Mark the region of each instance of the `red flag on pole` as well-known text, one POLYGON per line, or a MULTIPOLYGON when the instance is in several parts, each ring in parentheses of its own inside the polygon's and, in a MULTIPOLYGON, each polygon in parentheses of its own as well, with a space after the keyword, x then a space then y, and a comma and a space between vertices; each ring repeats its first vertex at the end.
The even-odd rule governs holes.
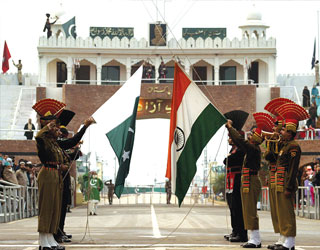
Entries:
POLYGON ((6 40, 4 44, 4 49, 2 63, 2 68, 3 74, 7 72, 9 69, 9 60, 11 57, 11 55, 9 51, 8 47, 6 43, 6 40))

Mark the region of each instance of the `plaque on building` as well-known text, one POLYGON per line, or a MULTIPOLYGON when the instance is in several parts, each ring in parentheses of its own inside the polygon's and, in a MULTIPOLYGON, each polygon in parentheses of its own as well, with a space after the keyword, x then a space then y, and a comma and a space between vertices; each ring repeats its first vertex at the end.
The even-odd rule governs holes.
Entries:
POLYGON ((226 36, 226 28, 182 28, 182 37, 187 40, 187 39, 191 37, 195 39, 199 38, 200 37, 204 39, 208 38, 209 37, 213 39, 218 37, 222 39, 224 39, 226 36))
POLYGON ((129 40, 134 37, 134 28, 124 27, 90 27, 90 37, 94 38, 98 36, 102 39, 105 37, 109 37, 111 39, 115 37, 117 37, 120 39, 124 38, 122 37, 127 37, 129 40))
POLYGON ((154 24, 149 24, 149 36, 150 46, 166 46, 167 30, 167 28, 166 24, 156 23, 154 24))

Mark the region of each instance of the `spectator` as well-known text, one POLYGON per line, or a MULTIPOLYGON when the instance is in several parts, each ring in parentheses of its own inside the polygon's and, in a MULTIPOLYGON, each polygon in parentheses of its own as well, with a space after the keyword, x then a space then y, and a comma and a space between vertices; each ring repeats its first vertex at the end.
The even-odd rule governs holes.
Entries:
POLYGON ((0 180, 3 180, 3 173, 4 167, 2 163, 2 161, 0 161, 0 180))
POLYGON ((194 201, 194 203, 198 203, 199 193, 199 189, 197 185, 198 184, 194 184, 194 188, 193 186, 191 196, 194 201))
POLYGON ((33 135, 35 128, 34 123, 33 125, 32 120, 30 117, 28 121, 25 125, 24 128, 24 130, 26 130, 24 134, 25 137, 26 135, 27 140, 31 140, 33 139, 33 135))
POLYGON ((2 159, 2 163, 5 167, 7 161, 8 155, 4 155, 2 159))
POLYGON ((304 184, 304 186, 307 187, 307 190, 305 190, 305 193, 306 199, 309 192, 310 200, 310 205, 313 206, 314 202, 314 189, 312 183, 313 171, 311 166, 307 166, 306 171, 305 179, 304 184))
POLYGON ((28 168, 26 166, 24 162, 20 162, 20 168, 16 173, 16 178, 18 182, 18 184, 22 186, 23 187, 22 196, 25 200, 27 187, 28 186, 29 182, 27 175, 28 168))
POLYGON ((317 110, 315 102, 314 101, 311 105, 311 107, 309 109, 310 118, 308 120, 306 124, 309 128, 310 126, 314 128, 316 127, 316 126, 317 110))
POLYGON ((317 85, 313 85, 313 87, 311 91, 311 97, 312 95, 311 102, 312 103, 316 102, 315 101, 315 99, 319 94, 319 92, 316 86, 317 85))
POLYGON ((320 186, 320 164, 318 164, 316 165, 314 171, 315 169, 312 179, 312 183, 314 187, 316 186, 320 186))
POLYGON ((303 90, 302 97, 303 95, 303 107, 310 107, 310 92, 307 86, 305 86, 303 90))
POLYGON ((112 182, 111 178, 110 180, 105 182, 106 187, 107 185, 108 191, 108 197, 109 205, 112 205, 113 201, 113 198, 115 186, 112 182))
POLYGON ((19 184, 18 183, 15 172, 13 171, 11 163, 12 163, 12 160, 9 158, 7 158, 7 160, 5 164, 5 167, 3 171, 3 179, 8 182, 15 184, 19 184))
POLYGON ((172 191, 171 186, 171 180, 167 178, 165 185, 165 188, 167 200, 167 204, 170 204, 172 191))
POLYGON ((165 65, 163 61, 162 61, 159 67, 158 72, 159 73, 160 83, 165 83, 166 81, 164 80, 162 80, 166 78, 167 70, 165 65))
POLYGON ((18 62, 18 64, 14 64, 16 63, 12 60, 14 66, 17 68, 18 72, 17 74, 18 80, 19 85, 22 85, 22 64, 20 59, 18 62))

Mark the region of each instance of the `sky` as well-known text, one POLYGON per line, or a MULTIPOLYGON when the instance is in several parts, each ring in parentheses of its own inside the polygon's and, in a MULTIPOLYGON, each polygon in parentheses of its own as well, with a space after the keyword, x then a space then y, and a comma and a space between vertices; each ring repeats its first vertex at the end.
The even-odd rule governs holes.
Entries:
MULTIPOLYGON (((23 68, 23 73, 38 73, 38 65, 37 47, 40 36, 47 35, 42 31, 46 20, 45 14, 61 12, 61 2, 65 13, 58 21, 63 23, 76 16, 77 35, 83 38, 89 37, 89 26, 116 27, 134 27, 135 39, 148 38, 148 24, 158 21, 166 22, 169 28, 168 39, 181 39, 183 27, 206 27, 227 28, 227 36, 231 41, 234 37, 241 38, 241 31, 238 26, 244 24, 246 18, 253 5, 262 15, 262 20, 271 27, 267 30, 267 38, 272 37, 276 38, 277 44, 277 74, 311 74, 311 60, 313 52, 314 39, 318 37, 318 20, 317 16, 320 9, 320 1, 280 1, 276 0, 262 1, 243 1, 187 0, 87 0, 12 0, 8 1, 0 1, 0 50, 6 40, 12 57, 15 61, 22 60, 23 68)), ((130 174, 128 178, 129 182, 147 184, 164 181, 168 142, 169 120, 163 119, 137 120, 135 146, 132 161, 130 174)), ((224 129, 222 127, 217 136, 210 141, 207 148, 208 160, 222 162, 228 151, 225 135, 221 148, 217 146, 220 142, 224 129)), ((105 148, 95 144, 92 137, 93 141, 89 147, 96 150, 99 155, 103 155, 105 166, 105 176, 113 176, 114 170, 114 155, 109 145, 105 148)), ((198 160, 198 171, 197 175, 202 176, 203 155, 198 160)), ((9 73, 15 73, 16 69, 11 63, 9 73)), ((319 51, 317 47, 317 56, 319 51)))

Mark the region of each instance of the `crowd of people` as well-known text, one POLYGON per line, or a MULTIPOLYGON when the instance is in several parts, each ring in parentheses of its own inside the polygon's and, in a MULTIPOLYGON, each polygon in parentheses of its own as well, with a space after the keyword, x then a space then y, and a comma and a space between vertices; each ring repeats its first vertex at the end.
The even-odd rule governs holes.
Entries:
POLYGON ((315 188, 316 186, 320 186, 320 158, 315 158, 314 161, 303 165, 300 167, 298 175, 299 185, 303 187, 305 187, 304 194, 304 198, 302 201, 301 193, 299 193, 300 199, 300 205, 306 204, 310 204, 310 206, 314 206, 315 204, 315 192, 316 192, 315 188), (307 200, 308 198, 309 196, 309 201, 307 200))
POLYGON ((19 159, 17 163, 16 164, 15 157, 13 156, 4 155, 0 153, 0 180, 2 180, 25 187, 29 186, 30 187, 37 187, 37 176, 42 166, 42 163, 34 164, 30 161, 22 159, 19 159))
POLYGON ((318 118, 320 115, 320 96, 319 91, 316 85, 313 85, 312 89, 311 90, 311 94, 307 86, 304 87, 302 95, 303 99, 303 107, 308 110, 310 117, 307 121, 304 129, 311 129, 320 128, 320 123, 319 125, 320 120, 318 118))

